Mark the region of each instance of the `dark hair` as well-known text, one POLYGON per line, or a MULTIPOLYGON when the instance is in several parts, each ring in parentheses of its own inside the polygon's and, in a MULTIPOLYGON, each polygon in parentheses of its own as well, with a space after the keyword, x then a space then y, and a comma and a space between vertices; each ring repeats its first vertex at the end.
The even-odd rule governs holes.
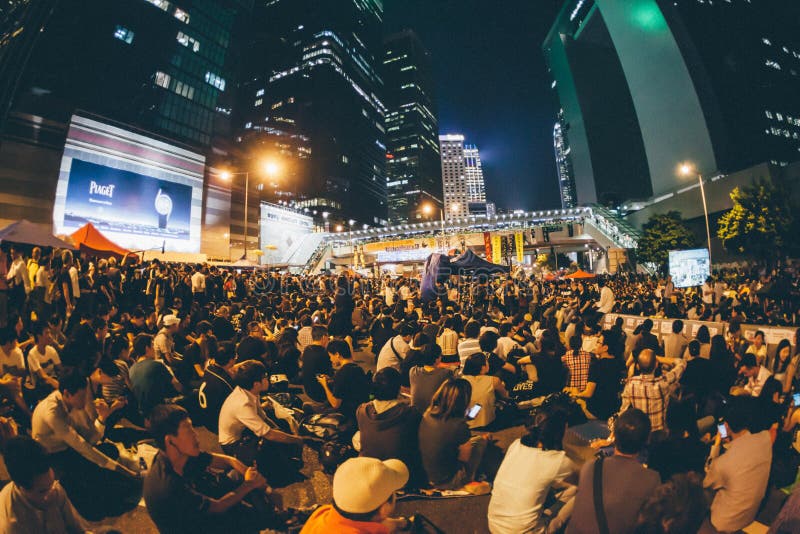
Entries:
POLYGON ((59 378, 59 391, 63 393, 66 392, 73 395, 87 387, 87 377, 76 368, 66 367, 59 378))
POLYGON ((672 332, 676 334, 681 333, 683 329, 684 325, 683 321, 679 319, 675 320, 672 324, 672 332))
POLYGON ((433 366, 440 357, 442 353, 441 348, 437 343, 429 343, 420 349, 417 361, 418 365, 429 366, 433 366))
POLYGON ((8 473, 12 481, 18 486, 26 489, 30 488, 36 478, 47 472, 51 467, 48 455, 43 446, 32 438, 25 436, 10 438, 5 445, 4 452, 4 458, 8 473))
POLYGON ((153 340, 153 336, 146 334, 139 334, 134 338, 133 345, 133 353, 134 357, 139 357, 144 355, 148 347, 152 346, 153 340))
POLYGON ((759 409, 759 403, 758 398, 747 396, 735 396, 730 398, 725 407, 725 419, 732 431, 738 433, 745 429, 750 430, 756 420, 759 409))
POLYGON ((695 340, 693 340, 689 342, 688 346, 688 350, 689 354, 693 357, 695 357, 699 356, 701 347, 699 341, 695 340))
POLYGON ((572 336, 569 339, 568 345, 571 350, 576 351, 580 350, 582 346, 582 335, 579 333, 577 333, 572 336))
POLYGON ((529 447, 537 447, 541 442, 543 450, 563 450, 563 440, 567 424, 567 419, 566 415, 562 410, 550 408, 545 408, 537 413, 532 423, 526 429, 526 433, 521 439, 522 444, 529 447))
POLYGON ((100 317, 94 317, 91 322, 91 326, 93 331, 99 330, 107 327, 108 325, 105 319, 103 319, 100 317))
POLYGON ((642 331, 645 332, 649 332, 653 329, 653 323, 652 319, 647 318, 649 319, 645 319, 641 326, 642 326, 642 331))
POLYGON ((679 438, 683 437, 684 432, 687 432, 690 437, 694 438, 698 438, 697 415, 693 402, 682 400, 673 399, 669 402, 666 414, 665 423, 671 435, 679 438))
POLYGON ((690 472, 673 475, 670 480, 658 486, 644 504, 639 512, 634 534, 681 534, 691 532, 698 532, 708 512, 708 502, 705 496, 700 477, 697 473, 690 472))
POLYGON ((209 321, 203 320, 198 322, 195 328, 195 332, 199 335, 209 334, 208 333, 210 330, 213 335, 213 326, 209 321))
POLYGON ((488 330, 479 336, 479 344, 481 351, 486 352, 492 352, 497 346, 499 336, 495 331, 488 330))
POLYGON ((698 329, 696 335, 696 339, 701 343, 710 343, 710 335, 708 327, 705 325, 701 325, 698 329))
POLYGON ((326 326, 322 325, 315 325, 311 327, 311 337, 313 341, 321 341, 324 336, 328 335, 328 330, 326 326))
POLYGON ((177 405, 171 404, 162 404, 154 407, 151 412, 149 417, 150 425, 150 431, 154 438, 159 449, 165 450, 165 437, 168 435, 177 436, 178 430, 181 423, 185 420, 189 419, 189 414, 185 409, 177 405))
POLYGON ((216 364, 223 367, 236 357, 235 345, 231 342, 227 341, 218 343, 214 356, 213 355, 216 364))
POLYGON ((34 339, 38 342, 40 337, 46 332, 47 326, 43 321, 35 321, 31 326, 31 333, 34 337, 34 339))
POLYGON ((477 321, 473 320, 469 320, 464 327, 464 333, 467 338, 477 338, 480 334, 480 325, 477 321))
POLYGON ((130 342, 126 335, 122 334, 117 334, 112 337, 109 347, 109 356, 114 359, 118 359, 124 350, 130 349, 130 342))
POLYGON ((642 411, 636 408, 629 408, 619 416, 614 426, 615 448, 620 452, 624 454, 635 454, 639 453, 647 442, 651 429, 651 423, 649 417, 642 411))
POLYGON ((499 325, 498 329, 501 336, 507 336, 508 334, 511 330, 513 326, 510 322, 504 322, 499 325))
POLYGON ((112 378, 118 376, 120 373, 120 368, 116 365, 112 359, 106 356, 102 356, 98 362, 97 368, 99 368, 102 373, 112 378))
POLYGON ((476 376, 480 375, 482 368, 486 365, 487 361, 485 354, 478 352, 467 357, 462 370, 462 374, 466 376, 476 376))
POLYGON ((0 345, 5 345, 15 340, 17 336, 12 326, 7 326, 7 327, 0 329, 0 345))
POLYGON ((471 385, 468 381, 458 378, 450 377, 442 383, 432 397, 431 403, 426 412, 430 416, 437 419, 463 418, 466 412, 467 406, 470 400, 472 391, 471 385))
POLYGON ((391 367, 384 367, 374 375, 372 386, 372 392, 376 400, 386 401, 397 399, 400 391, 401 383, 401 375, 399 371, 391 367))
POLYGON ((255 360, 247 360, 238 367, 235 378, 236 385, 246 390, 251 390, 255 383, 260 382, 265 376, 269 376, 267 370, 263 363, 255 360))
POLYGON ((775 357, 773 363, 772 369, 773 373, 779 373, 786 372, 788 366, 792 359, 791 356, 791 344, 789 340, 784 338, 785 339, 781 339, 777 346, 775 353, 775 357), (783 362, 781 362, 780 357, 780 353, 783 349, 788 347, 790 350, 789 357, 783 362))
MULTIPOLYGON (((710 343, 709 358, 712 360, 727 358, 730 354, 727 345, 723 336, 718 334, 714 336, 710 339, 710 343)), ((702 341, 698 337, 698 342, 702 341)))
POLYGON ((327 347, 328 354, 339 354, 341 358, 347 359, 351 359, 352 355, 351 354, 350 348, 347 342, 343 340, 333 339, 335 340, 330 341, 327 347))

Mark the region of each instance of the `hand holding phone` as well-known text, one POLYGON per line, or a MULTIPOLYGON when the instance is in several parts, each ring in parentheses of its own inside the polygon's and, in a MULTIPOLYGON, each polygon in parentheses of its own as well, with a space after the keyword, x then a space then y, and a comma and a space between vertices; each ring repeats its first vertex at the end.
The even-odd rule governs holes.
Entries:
POLYGON ((727 427, 724 421, 722 421, 717 425, 719 435, 722 440, 728 439, 729 435, 728 437, 727 427))
POLYGON ((793 394, 793 406, 796 407, 800 407, 800 392, 793 394))
POLYGON ((476 418, 482 408, 481 404, 476 403, 468 409, 465 415, 465 416, 468 420, 472 420, 476 418))

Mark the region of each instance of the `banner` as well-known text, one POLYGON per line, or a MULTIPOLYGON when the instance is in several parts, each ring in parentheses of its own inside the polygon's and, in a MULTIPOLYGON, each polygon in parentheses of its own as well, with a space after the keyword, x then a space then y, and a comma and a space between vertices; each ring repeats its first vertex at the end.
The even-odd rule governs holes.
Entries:
POLYGON ((499 264, 502 262, 502 237, 499 235, 494 235, 491 237, 492 243, 492 263, 499 264))
POLYGON ((485 255, 487 261, 491 261, 492 255, 492 245, 491 236, 489 232, 483 232, 485 255))
POLYGON ((523 232, 518 232, 514 234, 515 239, 516 257, 518 263, 523 263, 524 245, 523 232))

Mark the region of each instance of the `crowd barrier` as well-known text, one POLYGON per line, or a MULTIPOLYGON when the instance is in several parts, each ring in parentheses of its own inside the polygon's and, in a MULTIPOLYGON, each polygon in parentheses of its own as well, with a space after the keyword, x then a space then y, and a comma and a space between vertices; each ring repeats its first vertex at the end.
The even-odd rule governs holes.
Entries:
MULTIPOLYGON (((750 342, 754 336, 756 331, 763 331, 765 336, 765 342, 767 346, 767 357, 769 362, 774 358, 778 343, 783 339, 788 339, 794 348, 796 327, 762 326, 763 325, 742 324, 741 328, 744 337, 750 342)), ((704 324, 708 327, 710 336, 719 335, 728 335, 728 322, 716 322, 681 319, 684 324, 683 333, 691 339, 695 338, 698 329, 704 324)), ((645 321, 648 317, 609 313, 603 317, 603 329, 610 329, 619 317, 623 319, 623 330, 630 335, 636 327, 645 321)), ((672 332, 672 325, 676 318, 651 318, 653 325, 652 333, 657 336, 661 343, 664 335, 672 332)))

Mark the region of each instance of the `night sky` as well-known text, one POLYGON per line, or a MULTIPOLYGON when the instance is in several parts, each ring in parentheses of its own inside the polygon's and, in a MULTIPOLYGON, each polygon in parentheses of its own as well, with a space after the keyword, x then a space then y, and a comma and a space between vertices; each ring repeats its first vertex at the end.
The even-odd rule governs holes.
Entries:
POLYGON ((499 209, 539 209, 560 207, 551 131, 557 114, 556 102, 541 50, 541 45, 558 11, 561 0, 385 0, 385 22, 387 33, 411 27, 431 52, 433 60, 440 133, 463 133, 468 143, 476 144, 480 150, 487 190, 487 199, 495 202, 499 209))

